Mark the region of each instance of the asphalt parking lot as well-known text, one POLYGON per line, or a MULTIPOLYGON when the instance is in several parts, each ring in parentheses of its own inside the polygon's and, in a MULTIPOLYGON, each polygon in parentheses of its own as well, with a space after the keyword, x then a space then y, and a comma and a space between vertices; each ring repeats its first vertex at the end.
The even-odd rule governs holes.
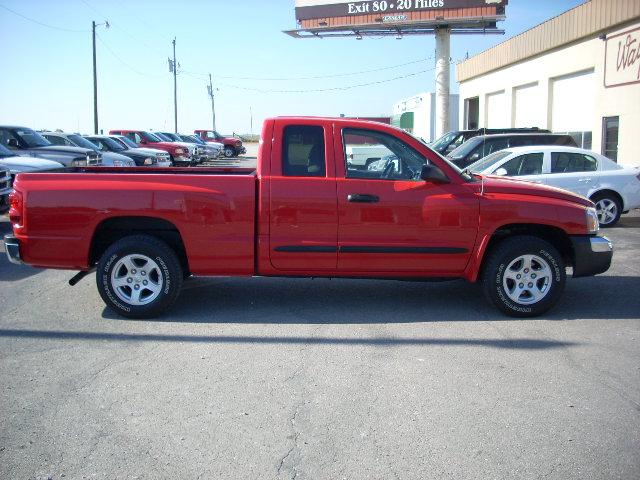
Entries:
MULTIPOLYGON (((103 306, 90 275, 74 288, 66 283, 73 273, 10 265, 3 253, 0 257, 0 479, 44 478, 423 479, 640 479, 640 215, 624 217, 618 227, 606 232, 616 244, 613 267, 602 277, 569 280, 562 302, 542 319, 508 320, 485 303, 479 288, 460 281, 427 284, 384 281, 308 279, 214 279, 189 281, 172 313, 156 321, 134 321, 117 317, 103 306)), ((1 217, 0 233, 10 231, 5 217, 1 217)))

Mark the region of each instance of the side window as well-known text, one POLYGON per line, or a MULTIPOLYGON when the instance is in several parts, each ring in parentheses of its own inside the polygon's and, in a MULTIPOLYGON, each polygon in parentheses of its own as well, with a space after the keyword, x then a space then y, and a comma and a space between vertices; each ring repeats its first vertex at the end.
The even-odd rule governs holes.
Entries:
POLYGON ((563 152, 553 152, 551 155, 551 173, 565 173, 580 172, 597 171, 598 167, 597 161, 592 156, 577 153, 563 152))
POLYGON ((125 135, 136 143, 140 143, 141 142, 142 138, 139 134, 135 133, 129 133, 125 135))
POLYGON ((507 172, 508 176, 538 175, 542 173, 543 159, 543 153, 533 153, 529 154, 521 155, 510 160, 501 166, 500 168, 504 168, 507 172))
POLYGON ((306 177, 325 177, 326 165, 324 145, 324 129, 319 126, 287 126, 284 131, 283 159, 282 160, 283 175, 287 176, 306 177))
POLYGON ((343 137, 346 171, 347 178, 375 179, 384 180, 419 180, 423 165, 428 164, 428 160, 410 146, 394 136, 373 130, 351 129, 343 129, 343 137))

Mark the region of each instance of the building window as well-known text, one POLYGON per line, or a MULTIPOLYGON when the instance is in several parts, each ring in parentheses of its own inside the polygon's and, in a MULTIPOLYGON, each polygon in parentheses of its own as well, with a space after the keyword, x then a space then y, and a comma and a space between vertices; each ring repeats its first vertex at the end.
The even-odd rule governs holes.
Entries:
POLYGON ((619 116, 613 117, 604 117, 603 120, 602 145, 601 153, 606 157, 617 162, 618 150, 619 116))
POLYGON ((479 128, 479 97, 472 97, 464 100, 464 125, 465 129, 475 130, 479 128))

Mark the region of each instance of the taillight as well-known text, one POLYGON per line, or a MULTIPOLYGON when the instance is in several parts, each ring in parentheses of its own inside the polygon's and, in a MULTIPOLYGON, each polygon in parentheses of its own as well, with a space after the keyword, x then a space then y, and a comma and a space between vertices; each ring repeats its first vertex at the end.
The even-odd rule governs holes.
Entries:
POLYGON ((14 190, 9 195, 9 218, 11 223, 15 226, 20 226, 22 222, 23 216, 23 210, 24 206, 22 194, 18 191, 14 190))

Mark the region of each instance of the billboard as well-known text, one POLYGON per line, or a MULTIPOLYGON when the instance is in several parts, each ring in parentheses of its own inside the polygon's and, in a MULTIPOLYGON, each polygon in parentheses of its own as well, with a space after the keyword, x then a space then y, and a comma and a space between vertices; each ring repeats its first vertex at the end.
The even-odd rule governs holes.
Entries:
POLYGON ((304 32, 319 36, 327 32, 351 31, 365 34, 374 30, 378 34, 384 31, 397 31, 402 28, 403 33, 409 33, 416 28, 418 33, 424 33, 424 28, 435 28, 441 26, 460 29, 469 29, 496 30, 496 21, 504 19, 507 0, 368 0, 351 2, 334 0, 295 0, 295 14, 299 29, 288 33, 297 36, 304 32))

